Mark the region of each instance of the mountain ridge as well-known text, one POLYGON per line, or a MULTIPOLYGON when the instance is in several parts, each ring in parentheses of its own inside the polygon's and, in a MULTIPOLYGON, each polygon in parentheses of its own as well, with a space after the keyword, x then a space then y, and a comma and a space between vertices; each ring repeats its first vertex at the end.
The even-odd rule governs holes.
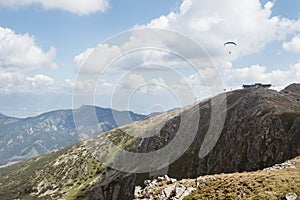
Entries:
POLYGON ((0 165, 5 165, 8 163, 15 162, 30 158, 62 148, 80 141, 82 138, 78 135, 76 125, 73 116, 74 112, 79 113, 80 117, 82 114, 82 119, 86 119, 85 125, 91 128, 94 126, 100 126, 101 130, 99 133, 107 131, 117 127, 117 126, 126 124, 127 121, 116 122, 114 118, 120 116, 129 115, 131 120, 134 121, 144 119, 146 116, 134 113, 130 111, 121 111, 93 106, 83 106, 75 110, 69 109, 57 110, 51 111, 32 117, 23 118, 5 117, 0 117, 0 165), (97 121, 95 124, 87 122, 92 112, 96 113, 97 121))

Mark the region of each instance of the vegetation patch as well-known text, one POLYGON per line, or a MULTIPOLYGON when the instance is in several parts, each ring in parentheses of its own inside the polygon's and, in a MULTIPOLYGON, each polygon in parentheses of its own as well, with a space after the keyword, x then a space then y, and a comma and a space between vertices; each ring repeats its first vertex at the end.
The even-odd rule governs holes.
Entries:
POLYGON ((198 189, 193 192, 185 198, 185 200, 212 199, 258 199, 284 199, 286 194, 292 192, 300 196, 300 164, 298 163, 296 169, 287 169, 275 171, 262 171, 243 173, 225 174, 210 176, 206 176, 212 178, 197 179, 198 185, 198 189))

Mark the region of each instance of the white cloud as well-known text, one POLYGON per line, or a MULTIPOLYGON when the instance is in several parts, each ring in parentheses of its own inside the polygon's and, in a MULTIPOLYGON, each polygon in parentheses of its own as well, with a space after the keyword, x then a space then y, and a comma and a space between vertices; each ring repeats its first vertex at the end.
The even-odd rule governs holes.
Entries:
MULTIPOLYGON (((195 41, 206 49, 214 62, 219 68, 226 89, 227 88, 241 88, 242 84, 257 82, 268 82, 282 87, 292 82, 297 82, 300 78, 300 64, 296 64, 290 67, 286 70, 276 70, 268 71, 267 67, 256 64, 249 64, 249 67, 234 68, 231 63, 242 56, 249 55, 261 52, 267 45, 275 41, 282 41, 300 31, 300 20, 293 20, 272 15, 273 2, 268 2, 263 6, 259 0, 245 0, 241 1, 231 0, 223 0, 225 1, 213 0, 209 1, 203 0, 183 0, 178 13, 173 12, 155 19, 145 25, 135 27, 137 28, 144 27, 161 28, 174 30, 184 34, 188 37, 195 41), (227 41, 234 41, 238 44, 232 51, 232 55, 228 57, 228 50, 222 45, 227 41)), ((116 41, 114 45, 104 44, 100 45, 100 50, 94 54, 91 60, 91 78, 102 64, 106 66, 114 55, 122 55, 129 49, 143 47, 157 47, 172 51, 178 49, 186 55, 185 58, 191 59, 198 59, 201 64, 200 74, 190 74, 180 68, 172 68, 179 71, 179 76, 174 76, 163 83, 161 77, 164 71, 157 68, 152 68, 152 72, 157 74, 149 79, 150 75, 142 71, 139 76, 135 75, 127 78, 124 82, 120 82, 120 88, 126 89, 132 89, 136 87, 136 83, 143 84, 154 83, 150 86, 160 85, 158 83, 164 84, 177 94, 187 97, 189 101, 194 100, 193 95, 198 93, 202 97, 207 96, 210 92, 206 84, 211 85, 214 83, 218 75, 209 62, 206 54, 190 47, 186 45, 186 41, 180 40, 172 34, 163 34, 158 37, 154 37, 150 33, 136 31, 124 42, 116 41), (192 93, 191 88, 197 90, 192 93), (107 53, 108 59, 104 58, 107 53)), ((143 50, 136 53, 136 56, 129 56, 120 63, 121 68, 116 70, 119 74, 130 72, 130 68, 124 67, 129 65, 133 67, 144 64, 153 63, 169 66, 175 60, 164 52, 152 52, 143 50)), ((81 66, 93 49, 89 49, 76 57, 75 60, 81 66)), ((154 94, 160 94, 161 87, 145 87, 145 91, 154 94)), ((176 60, 176 65, 179 66, 189 67, 184 62, 176 60)), ((116 86, 111 82, 112 87, 116 86)), ((108 76, 106 80, 110 80, 108 76)))
POLYGON ((95 49, 96 48, 89 48, 87 49, 83 52, 76 56, 75 56, 74 60, 76 64, 77 63, 78 66, 82 66, 88 57, 95 49))
POLYGON ((92 77, 104 71, 111 74, 126 73, 138 67, 140 71, 154 71, 158 72, 172 69, 185 70, 188 63, 184 58, 191 58, 198 55, 199 52, 202 57, 204 53, 205 58, 202 60, 207 60, 207 54, 197 46, 195 50, 195 43, 191 46, 185 44, 192 41, 188 39, 175 32, 169 31, 160 31, 145 29, 136 29, 138 30, 128 32, 129 34, 122 35, 116 39, 120 43, 117 45, 112 45, 105 43, 101 44, 96 48, 89 48, 80 54, 75 56, 74 60, 81 68, 82 66, 80 73, 84 73, 88 74, 92 77), (178 41, 179 36, 186 41, 178 41))
POLYGON ((56 67, 56 65, 53 61, 56 51, 52 46, 48 52, 44 52, 41 48, 37 46, 34 40, 34 37, 27 34, 17 34, 12 30, 8 28, 4 28, 0 27, 0 68, 4 68, 8 69, 11 68, 15 69, 16 68, 24 70, 31 70, 43 67, 44 66, 56 67))
MULTIPOLYGON (((225 1, 213 0, 209 1, 203 0, 184 0, 181 5, 179 13, 172 12, 167 15, 162 15, 161 17, 154 19, 149 23, 138 27, 143 27, 164 28, 174 30, 185 34, 206 49, 213 60, 218 65, 224 64, 224 60, 228 60, 228 49, 224 48, 223 44, 227 41, 233 41, 237 42, 238 46, 232 50, 232 54, 229 59, 234 60, 244 55, 249 55, 259 52, 264 49, 266 45, 275 40, 283 40, 290 34, 300 29, 300 21, 291 20, 272 15, 273 2, 268 2, 263 6, 259 0, 245 0, 241 1, 231 0, 223 0, 225 1)), ((111 47, 103 45, 107 51, 112 51, 113 48, 120 52, 124 52, 129 48, 142 45, 145 46, 161 46, 161 48, 169 49, 173 50, 177 47, 183 47, 185 41, 178 41, 178 38, 174 38, 169 35, 162 35, 158 38, 150 37, 145 33, 132 35, 124 44, 117 45, 111 47)), ((74 59, 78 62, 83 63, 91 51, 90 48, 74 59)), ((199 53, 188 47, 185 52, 190 51, 191 56, 195 55, 199 57, 199 53)))
MULTIPOLYGON (((222 1, 214 0, 209 1, 201 0, 184 0, 181 6, 179 13, 171 13, 153 20, 145 26, 159 28, 165 28, 179 31, 190 37, 204 47, 211 56, 214 62, 220 69, 224 83, 228 87, 238 87, 247 82, 268 82, 276 85, 282 87, 290 83, 299 81, 299 64, 294 65, 285 70, 276 70, 268 71, 266 66, 254 65, 248 67, 235 68, 231 66, 223 65, 227 59, 233 61, 245 55, 249 55, 261 52, 270 42, 285 40, 288 36, 300 32, 300 20, 292 20, 278 16, 272 16, 273 2, 268 2, 262 6, 259 0, 245 0, 241 1, 229 0, 222 1), (224 42, 229 40, 236 41, 239 45, 233 49, 233 54, 228 59, 228 54, 223 46, 224 42)), ((213 80, 216 76, 215 72, 208 68, 200 69, 202 77, 198 75, 192 75, 186 78, 191 84, 200 88, 206 87, 203 78, 213 80)), ((284 43, 283 48, 288 51, 295 52, 300 52, 300 39, 297 35, 289 43, 284 43)))
POLYGON ((300 35, 296 35, 298 36, 293 37, 291 41, 287 42, 284 42, 282 46, 284 50, 288 52, 292 52, 295 53, 300 54, 300 35))
POLYGON ((44 86, 48 87, 52 85, 53 85, 54 81, 53 79, 45 75, 41 74, 38 74, 33 77, 27 77, 26 80, 31 83, 35 87, 39 87, 44 86))
POLYGON ((147 25, 148 27, 165 28, 176 30, 185 34, 204 46, 213 57, 224 53, 224 49, 223 46, 224 42, 232 40, 237 42, 238 46, 235 50, 236 59, 240 55, 246 55, 259 52, 270 42, 275 40, 284 38, 295 26, 295 22, 289 20, 271 16, 272 12, 273 3, 269 2, 262 6, 259 0, 242 0, 244 1, 228 0, 221 1, 215 0, 208 1, 202 0, 184 0, 179 13, 171 13, 153 20, 147 25))
POLYGON ((35 70, 46 68, 56 68, 57 66, 55 62, 53 61, 55 56, 56 52, 55 48, 50 48, 50 50, 46 52, 41 49, 35 42, 34 37, 27 34, 16 34, 12 29, 0 27, 0 94, 19 93, 44 93, 51 92, 55 91, 54 80, 46 75, 35 73, 35 70))
POLYGON ((104 69, 111 62, 112 58, 116 57, 116 56, 121 54, 122 49, 118 46, 114 45, 115 46, 110 46, 107 44, 101 44, 96 48, 89 48, 74 58, 75 63, 77 63, 81 67, 84 63, 85 64, 85 74, 86 72, 94 74, 98 71, 104 69), (86 62, 89 56, 88 63, 85 63, 86 62))
MULTIPOLYGON (((231 62, 227 62, 220 68, 220 72, 223 80, 224 85, 224 89, 228 90, 233 89, 241 89, 243 84, 266 83, 272 84, 274 88, 282 90, 284 88, 288 85, 294 82, 299 82, 300 78, 300 62, 290 66, 285 70, 280 70, 276 69, 274 70, 268 71, 266 66, 262 66, 257 64, 248 67, 236 68, 233 67, 231 62)), ((192 87, 192 88, 196 89, 196 93, 199 98, 203 98, 208 96, 210 88, 207 86, 205 81, 209 79, 213 79, 216 77, 212 74, 210 74, 210 69, 202 70, 199 74, 194 74, 187 77, 186 80, 192 87)), ((185 89, 179 86, 178 92, 185 89)))
POLYGON ((51 78, 45 75, 41 74, 37 74, 33 76, 27 76, 21 73, 16 71, 12 71, 10 72, 1 70, 0 73, 0 93, 2 94, 19 93, 47 93, 51 91, 55 91, 54 84, 54 80, 51 78))
POLYGON ((167 84, 166 80, 162 77, 152 78, 146 79, 147 75, 145 74, 138 74, 132 73, 134 74, 130 74, 122 79, 118 84, 115 92, 121 93, 127 95, 129 92, 129 94, 140 93, 152 95, 159 95, 166 93, 167 90, 172 90, 171 86, 167 84))
POLYGON ((131 74, 119 82, 118 87, 120 88, 117 90, 125 90, 132 91, 132 92, 140 87, 142 87, 146 86, 146 82, 143 76, 144 75, 135 74, 131 74))
POLYGON ((58 9, 70 12, 75 14, 82 15, 90 14, 98 12, 104 12, 109 7, 109 3, 108 0, 75 0, 77 1, 71 0, 0 0, 0 6, 11 7, 17 7, 29 5, 35 3, 37 3, 41 5, 46 9, 58 9))
POLYGON ((281 70, 277 69, 269 71, 268 72, 267 67, 259 65, 253 65, 248 67, 240 68, 233 68, 231 63, 227 63, 227 66, 223 66, 222 71, 221 69, 222 76, 227 87, 241 88, 242 84, 249 84, 257 82, 270 83, 282 89, 291 83, 295 82, 299 82, 300 78, 300 63, 297 63, 289 67, 285 70, 281 70))

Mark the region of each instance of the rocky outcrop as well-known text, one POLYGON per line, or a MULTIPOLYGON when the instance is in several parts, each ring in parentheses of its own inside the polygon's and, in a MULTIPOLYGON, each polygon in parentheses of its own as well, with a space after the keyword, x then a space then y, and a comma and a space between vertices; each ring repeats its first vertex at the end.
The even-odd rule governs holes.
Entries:
POLYGON ((277 164, 274 165, 274 166, 263 169, 265 171, 270 171, 286 169, 295 169, 296 167, 295 165, 298 163, 300 163, 300 158, 294 158, 296 159, 289 160, 283 163, 277 164))
POLYGON ((179 181, 175 180, 177 179, 170 178, 166 175, 162 177, 158 177, 158 178, 151 181, 149 180, 145 180, 145 186, 146 186, 143 190, 140 186, 136 186, 135 189, 134 194, 134 198, 138 200, 141 199, 158 199, 165 200, 170 199, 182 200, 193 191, 196 190, 197 184, 186 183, 185 180, 179 181))
MULTIPOLYGON (((224 185, 228 184, 227 189, 229 192, 231 185, 225 182, 229 179, 226 177, 234 176, 247 177, 248 173, 243 173, 239 174, 238 173, 234 174, 228 174, 201 176, 194 179, 186 179, 178 180, 170 178, 166 175, 152 180, 145 180, 145 187, 137 186, 135 187, 134 196, 134 200, 149 200, 153 199, 166 200, 182 200, 194 191, 200 189, 201 184, 209 183, 212 182, 216 182, 216 180, 221 178, 225 181, 223 182, 224 185)), ((300 164, 300 158, 299 157, 287 161, 283 163, 277 164, 269 168, 265 168, 263 171, 265 172, 257 172, 262 173, 277 170, 292 169, 296 169, 296 164, 300 164)), ((293 193, 294 192, 290 192, 284 195, 286 200, 293 200, 297 199, 297 194, 293 193)), ((297 170, 289 172, 292 173, 299 173, 297 170)), ((255 176, 256 171, 251 174, 255 176)), ((236 183, 239 184, 244 184, 242 183, 236 183)), ((221 185, 217 187, 221 187, 221 185)), ((244 196, 246 197, 246 193, 244 196)), ((256 176, 259 177, 259 175, 256 176)))

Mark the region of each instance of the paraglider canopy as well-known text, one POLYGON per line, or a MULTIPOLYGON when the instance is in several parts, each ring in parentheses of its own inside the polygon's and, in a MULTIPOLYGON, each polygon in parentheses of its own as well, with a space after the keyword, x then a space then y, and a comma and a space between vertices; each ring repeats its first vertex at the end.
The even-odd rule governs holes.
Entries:
MULTIPOLYGON (((236 43, 232 41, 227 41, 229 42, 224 43, 224 46, 231 46, 229 45, 233 46, 231 45, 236 46, 238 45, 236 43)), ((231 54, 231 52, 229 49, 229 54, 231 54)))
POLYGON ((230 41, 225 43, 224 42, 224 46, 232 44, 230 45, 233 45, 237 46, 238 45, 234 42, 230 41))

